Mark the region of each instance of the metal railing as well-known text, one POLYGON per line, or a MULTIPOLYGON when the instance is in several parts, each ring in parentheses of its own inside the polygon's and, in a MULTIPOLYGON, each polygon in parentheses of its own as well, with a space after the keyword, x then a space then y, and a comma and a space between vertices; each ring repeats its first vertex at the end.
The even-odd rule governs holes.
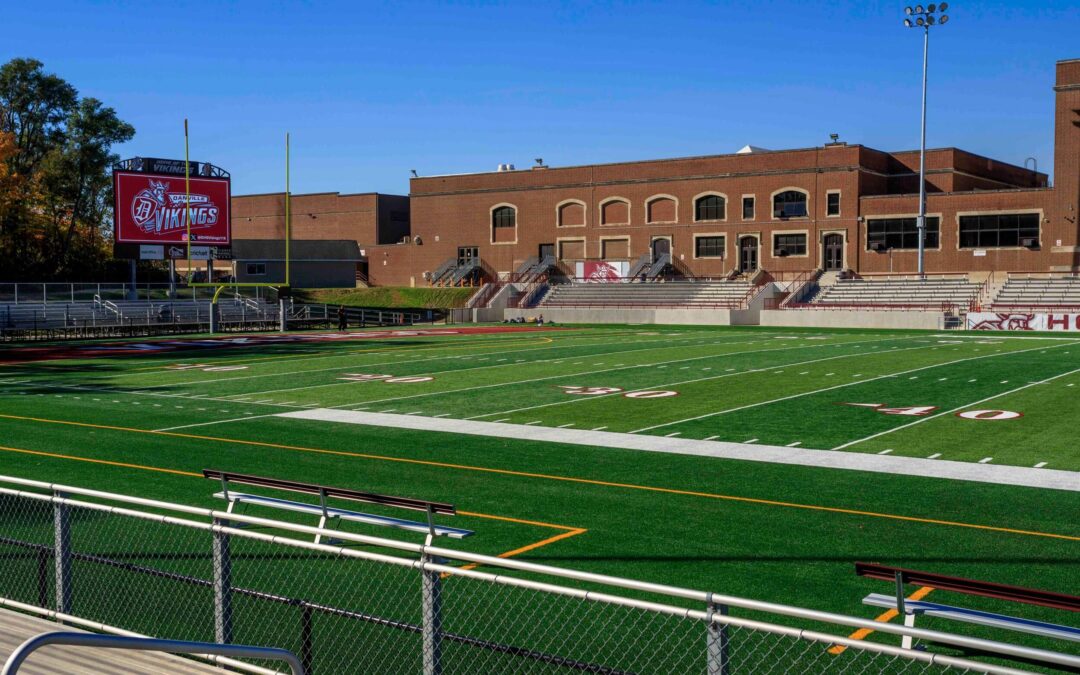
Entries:
MULTIPOLYGON (((1023 672, 1011 664, 1012 659, 1054 668, 1079 668, 1080 656, 790 606, 257 517, 16 478, 0 477, 0 605, 109 633, 173 636, 177 639, 285 647, 296 653, 307 672, 422 672, 432 675, 472 672, 706 673, 720 675, 790 672, 819 673, 888 673, 967 672, 1012 675, 1023 672), (915 649, 843 637, 854 628, 868 628, 882 635, 915 640, 915 649), (956 651, 978 655, 979 661, 951 655, 956 651), (313 544, 313 534, 336 544, 313 544)), ((245 660, 229 665, 254 671, 245 660)))
POLYGON ((55 631, 37 635, 23 642, 8 658, 0 675, 16 675, 22 665, 34 651, 50 645, 61 645, 91 648, 162 652, 176 654, 187 654, 207 658, 222 656, 232 660, 244 658, 257 660, 282 661, 288 665, 293 675, 304 675, 305 671, 298 658, 290 651, 276 648, 160 639, 115 635, 55 631))
MULTIPOLYGON (((20 283, 0 283, 0 303, 25 304, 50 304, 90 302, 97 296, 103 300, 121 301, 130 300, 210 300, 216 290, 211 287, 191 287, 179 283, 172 286, 167 283, 140 283, 133 286, 128 283, 89 282, 57 283, 20 283)), ((270 288, 232 286, 233 292, 246 297, 276 302, 277 298, 276 291, 270 288)))

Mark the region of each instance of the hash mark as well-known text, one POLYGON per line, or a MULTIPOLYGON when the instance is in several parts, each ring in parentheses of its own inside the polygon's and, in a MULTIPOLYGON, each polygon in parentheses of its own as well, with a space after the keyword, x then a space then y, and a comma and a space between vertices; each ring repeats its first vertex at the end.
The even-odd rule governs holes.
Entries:
POLYGON ((713 436, 711 436, 704 439, 705 441, 709 441, 717 438, 720 436, 715 435, 713 436))
POLYGON ((786 448, 787 447, 795 447, 801 444, 801 441, 797 441, 792 443, 787 444, 786 448))
POLYGON ((566 424, 560 425, 556 428, 564 428, 569 427, 574 425, 574 423, 568 423, 566 424))
POLYGON ((890 453, 894 451, 891 449, 886 449, 876 454, 883 455, 885 455, 890 453))
POLYGON ((748 443, 747 444, 756 442, 760 439, 756 438, 752 438, 743 442, 746 443, 748 443))
POLYGON ((600 427, 593 428, 592 431, 599 431, 609 428, 606 426, 598 426, 600 427))
POLYGON ((672 437, 677 436, 681 434, 681 432, 671 432, 673 433, 666 434, 665 437, 672 437))
POLYGON ((928 455, 928 459, 936 459, 940 457, 941 457, 941 453, 935 453, 929 456, 928 455))
POLYGON ((527 425, 533 425, 540 424, 541 422, 541 420, 535 420, 537 421, 532 421, 525 424, 527 425))
POLYGON ((993 458, 991 457, 986 457, 982 459, 977 463, 984 464, 989 463, 993 458))
POLYGON ((1034 468, 1042 468, 1046 466, 1048 462, 1040 462, 1036 464, 1035 463, 1034 468))

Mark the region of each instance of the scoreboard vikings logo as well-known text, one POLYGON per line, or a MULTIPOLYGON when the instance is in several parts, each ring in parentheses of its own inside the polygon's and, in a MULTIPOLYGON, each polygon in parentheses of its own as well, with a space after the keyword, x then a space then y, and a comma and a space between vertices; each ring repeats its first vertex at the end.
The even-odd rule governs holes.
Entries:
POLYGON ((159 235, 187 229, 186 214, 190 213, 190 229, 201 229, 215 226, 218 221, 219 209, 206 195, 169 193, 169 182, 150 180, 149 186, 136 194, 132 202, 131 213, 134 224, 145 233, 159 235))

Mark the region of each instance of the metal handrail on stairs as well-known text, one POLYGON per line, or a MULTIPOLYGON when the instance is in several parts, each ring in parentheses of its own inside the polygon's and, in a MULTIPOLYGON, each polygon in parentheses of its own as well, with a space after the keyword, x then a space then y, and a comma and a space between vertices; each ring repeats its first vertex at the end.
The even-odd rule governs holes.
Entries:
POLYGON ((15 675, 21 666, 34 651, 46 646, 53 645, 162 652, 203 656, 215 656, 282 661, 288 664, 293 675, 304 675, 305 670, 298 657, 289 650, 276 648, 175 640, 75 632, 57 631, 39 634, 23 642, 8 658, 0 675, 15 675))

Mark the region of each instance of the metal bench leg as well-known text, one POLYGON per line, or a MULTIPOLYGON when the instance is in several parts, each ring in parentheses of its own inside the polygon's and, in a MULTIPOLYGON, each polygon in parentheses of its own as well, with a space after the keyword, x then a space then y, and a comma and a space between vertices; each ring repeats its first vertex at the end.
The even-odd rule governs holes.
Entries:
MULTIPOLYGON (((916 612, 906 613, 904 617, 904 626, 913 628, 915 625, 916 612)), ((912 649, 913 638, 909 635, 904 635, 902 639, 902 648, 907 649, 912 649)))

